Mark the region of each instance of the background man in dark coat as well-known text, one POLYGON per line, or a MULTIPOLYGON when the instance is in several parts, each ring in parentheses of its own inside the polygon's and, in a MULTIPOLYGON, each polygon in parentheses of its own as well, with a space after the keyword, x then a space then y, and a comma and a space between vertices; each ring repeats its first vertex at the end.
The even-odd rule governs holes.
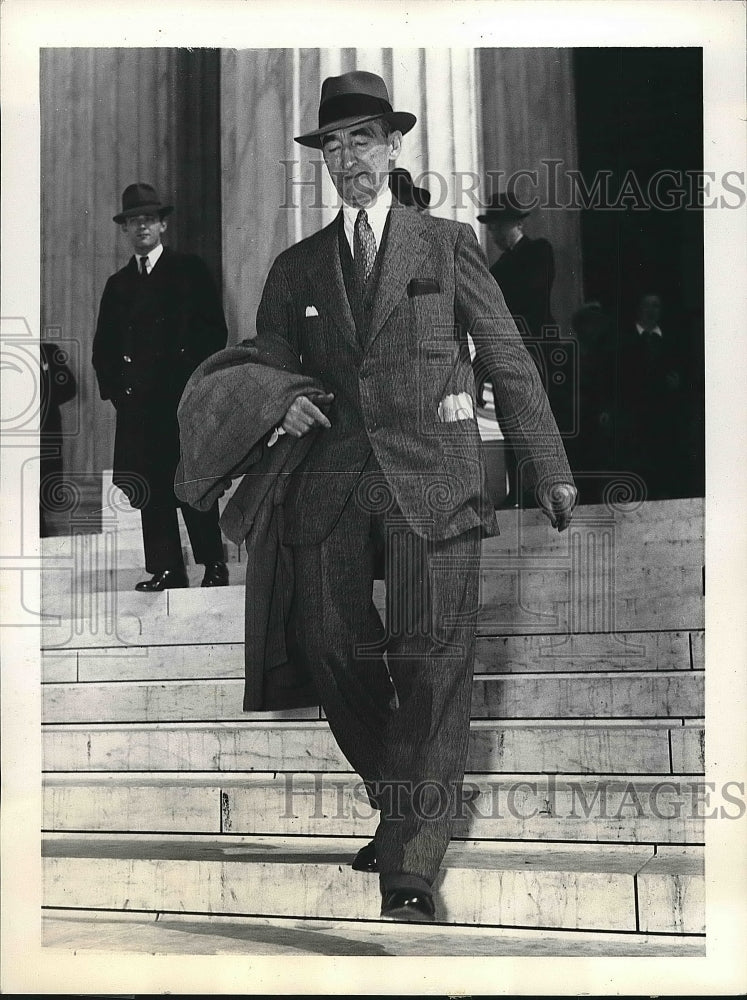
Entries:
POLYGON ((638 298, 634 320, 621 323, 618 342, 617 389, 617 456, 620 467, 637 473, 645 483, 645 496, 652 500, 687 495, 686 482, 691 462, 688 452, 688 409, 685 396, 686 370, 685 352, 674 330, 663 321, 663 305, 661 295, 650 291, 638 298))
MULTIPOLYGON (((533 239, 524 234, 524 220, 530 213, 508 194, 501 193, 493 196, 486 212, 478 217, 478 221, 486 225, 493 241, 503 253, 489 270, 499 285, 510 313, 538 368, 555 415, 561 402, 553 398, 553 387, 548 384, 543 347, 543 331, 555 325, 551 307, 551 292, 555 274, 554 257, 551 244, 544 238, 533 239)), ((516 456, 512 449, 507 448, 505 454, 510 489, 503 505, 512 506, 524 499, 519 494, 516 456)), ((486 360, 478 350, 474 359, 477 399, 478 405, 484 405, 484 382, 490 379, 486 360)), ((496 417, 501 423, 501 414, 496 404, 496 417)))
POLYGON ((308 663, 335 738, 364 783, 381 819, 373 842, 360 851, 352 867, 379 873, 383 918, 433 920, 432 888, 458 812, 468 743, 481 537, 497 533, 494 511, 486 493, 467 337, 469 333, 485 356, 507 426, 547 514, 560 531, 568 525, 576 497, 572 477, 537 371, 524 347, 471 227, 399 205, 388 186, 389 172, 415 116, 393 111, 383 79, 365 71, 324 80, 317 128, 295 141, 320 150, 344 206, 332 224, 278 256, 268 276, 257 316, 257 336, 281 335, 327 394, 314 400, 300 394, 289 407, 281 426, 288 435, 317 435, 293 477, 284 504, 284 542, 293 547, 298 625, 308 663), (373 581, 382 559, 386 584, 386 632, 372 600, 373 581))
POLYGON ((201 361, 226 345, 227 330, 220 298, 205 263, 198 257, 169 250, 161 242, 172 206, 162 205, 153 187, 139 182, 124 189, 121 212, 114 216, 135 253, 126 266, 108 279, 101 302, 93 349, 93 362, 102 399, 110 399, 117 411, 113 480, 141 512, 146 569, 153 577, 137 584, 136 589, 146 592, 188 586, 181 548, 176 507, 181 507, 196 562, 206 565, 202 586, 227 585, 228 579, 216 507, 202 513, 177 500, 172 486, 180 451, 177 417, 178 401, 191 374, 201 361))

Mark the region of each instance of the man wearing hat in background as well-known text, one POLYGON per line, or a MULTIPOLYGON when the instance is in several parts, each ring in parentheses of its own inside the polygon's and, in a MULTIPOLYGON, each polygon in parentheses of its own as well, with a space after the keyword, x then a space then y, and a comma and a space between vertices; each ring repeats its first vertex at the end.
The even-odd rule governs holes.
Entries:
MULTIPOLYGON (((508 193, 500 193, 493 196, 485 213, 477 217, 478 221, 486 225, 493 241, 502 254, 489 270, 498 283, 508 308, 541 373, 546 369, 541 348, 545 328, 554 326, 550 299, 555 273, 553 250, 549 241, 543 238, 532 239, 524 234, 524 220, 531 213, 508 193)), ((509 490, 503 506, 513 507, 523 499, 519 494, 516 454, 509 446, 505 453, 509 484, 509 490)), ((490 379, 485 359, 478 350, 474 359, 478 406, 484 406, 484 383, 490 379)), ((501 424, 501 414, 496 404, 496 417, 501 424)), ((545 382, 547 391, 552 393, 552 387, 545 382)), ((555 412, 555 401, 550 397, 555 412)))
POLYGON ((113 481, 141 511, 146 570, 153 576, 137 584, 136 589, 147 593, 188 586, 177 518, 177 507, 181 507, 196 562, 205 565, 202 586, 222 586, 229 583, 216 507, 203 513, 177 501, 172 485, 180 451, 176 410, 186 382, 200 362, 226 345, 227 331, 222 306, 215 284, 204 262, 199 257, 172 251, 161 244, 173 206, 163 205, 152 185, 137 183, 124 189, 121 212, 114 217, 134 252, 127 265, 108 279, 101 301, 92 358, 102 399, 110 399, 117 410, 113 473, 113 481))
POLYGON ((435 909, 431 890, 451 835, 453 817, 463 812, 462 785, 468 743, 481 538, 497 533, 494 511, 485 491, 467 333, 483 351, 515 445, 526 458, 545 511, 559 531, 568 525, 576 496, 572 478, 544 392, 471 227, 401 206, 388 187, 389 172, 416 117, 393 110, 382 78, 360 70, 324 80, 317 128, 295 141, 321 151, 343 205, 333 224, 280 254, 269 271, 257 317, 257 337, 281 335, 300 358, 304 373, 319 379, 327 393, 314 401, 299 395, 287 410, 282 430, 298 438, 312 432, 316 438, 293 476, 284 503, 285 543, 293 547, 297 625, 308 664, 334 736, 381 814, 375 837, 354 859, 355 870, 379 873, 383 918, 432 921, 435 909), (372 600, 373 581, 382 559, 386 584, 386 632, 372 600))

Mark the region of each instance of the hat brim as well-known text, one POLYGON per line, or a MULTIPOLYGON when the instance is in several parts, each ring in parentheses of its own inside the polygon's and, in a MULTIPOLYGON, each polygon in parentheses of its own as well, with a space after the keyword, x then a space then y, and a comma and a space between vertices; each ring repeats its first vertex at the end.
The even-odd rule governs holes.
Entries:
POLYGON ((156 204, 148 204, 129 209, 124 211, 114 216, 113 221, 117 224, 121 224, 129 218, 141 215, 156 214, 164 217, 172 213, 174 209, 173 206, 156 204))
POLYGON ((324 127, 294 138, 295 142, 309 148, 321 149, 323 137, 333 131, 350 128, 359 125, 378 120, 385 119, 393 129, 405 134, 413 128, 417 120, 415 115, 407 112, 389 112, 381 114, 352 116, 327 123, 324 127))
POLYGON ((493 209, 484 214, 477 216, 477 222, 485 224, 500 221, 518 220, 526 218, 531 214, 531 210, 522 211, 522 212, 512 209, 493 209))

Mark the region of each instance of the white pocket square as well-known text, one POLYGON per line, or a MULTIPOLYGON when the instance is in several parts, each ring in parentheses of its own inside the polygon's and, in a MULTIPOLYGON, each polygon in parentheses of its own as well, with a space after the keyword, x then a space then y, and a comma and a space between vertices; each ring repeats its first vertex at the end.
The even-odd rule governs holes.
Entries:
POLYGON ((314 305, 310 305, 306 307, 305 314, 306 317, 315 317, 319 316, 318 311, 314 305))
POLYGON ((465 391, 458 394, 451 394, 444 397, 440 403, 438 409, 438 417, 441 422, 450 422, 472 418, 474 414, 472 399, 471 395, 465 391))

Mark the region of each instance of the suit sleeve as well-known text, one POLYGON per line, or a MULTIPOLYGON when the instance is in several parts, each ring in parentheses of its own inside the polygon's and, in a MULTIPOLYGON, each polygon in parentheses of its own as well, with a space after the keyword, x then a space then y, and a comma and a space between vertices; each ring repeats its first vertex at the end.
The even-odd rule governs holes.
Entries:
POLYGON ((116 399, 117 384, 114 360, 118 355, 117 342, 118 333, 114 307, 114 289, 112 278, 109 278, 102 295, 92 349, 92 363, 95 370, 101 399, 116 399))
POLYGON ((455 247, 455 305, 457 322, 473 339, 480 361, 493 385, 497 408, 501 415, 501 428, 517 455, 522 471, 524 486, 534 488, 541 483, 544 489, 555 483, 574 483, 559 432, 536 367, 522 341, 499 287, 489 272, 484 254, 471 227, 462 225, 455 247))
POLYGON ((265 284, 257 314, 256 327, 257 336, 262 339, 279 337, 286 342, 294 355, 299 356, 297 318, 289 279, 282 261, 279 257, 273 264, 265 284))

